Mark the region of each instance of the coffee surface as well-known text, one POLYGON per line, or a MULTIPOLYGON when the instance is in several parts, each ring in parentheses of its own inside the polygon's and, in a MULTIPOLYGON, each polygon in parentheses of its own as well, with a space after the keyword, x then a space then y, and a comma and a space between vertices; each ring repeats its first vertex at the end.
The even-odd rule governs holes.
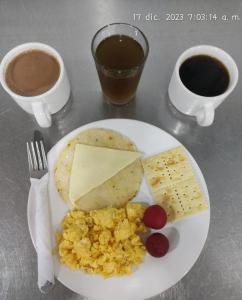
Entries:
POLYGON ((189 58, 183 62, 179 70, 179 74, 182 82, 188 89, 194 93, 202 96, 211 97, 219 95, 223 93, 227 90, 229 83, 229 73, 227 69, 222 62, 215 58, 207 55, 198 55, 189 58))
POLYGON ((19 95, 26 96, 36 96, 44 93, 51 89, 54 86, 58 79, 60 74, 60 67, 58 62, 56 58, 46 52, 39 50, 31 50, 22 53, 17 56, 11 61, 7 67, 5 75, 6 82, 9 88, 15 93, 19 95))

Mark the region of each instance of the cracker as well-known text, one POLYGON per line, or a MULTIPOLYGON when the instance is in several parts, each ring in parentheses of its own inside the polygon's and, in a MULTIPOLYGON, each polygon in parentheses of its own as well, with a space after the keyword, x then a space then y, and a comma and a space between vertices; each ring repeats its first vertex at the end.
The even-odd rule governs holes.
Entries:
POLYGON ((193 176, 193 172, 186 155, 181 146, 177 148, 173 149, 159 154, 147 159, 142 162, 147 179, 149 184, 154 192, 168 185, 170 185, 176 182, 187 179, 193 176))
POLYGON ((208 209, 202 192, 194 174, 188 158, 183 148, 182 147, 178 147, 159 154, 147 159, 142 162, 145 175, 155 200, 159 204, 165 209, 168 215, 168 222, 176 221, 208 209))
POLYGON ((154 197, 156 202, 160 205, 166 210, 169 222, 177 221, 204 211, 208 209, 206 202, 204 201, 204 197, 202 192, 199 186, 196 181, 195 177, 193 177, 188 179, 165 187, 154 193, 154 197))

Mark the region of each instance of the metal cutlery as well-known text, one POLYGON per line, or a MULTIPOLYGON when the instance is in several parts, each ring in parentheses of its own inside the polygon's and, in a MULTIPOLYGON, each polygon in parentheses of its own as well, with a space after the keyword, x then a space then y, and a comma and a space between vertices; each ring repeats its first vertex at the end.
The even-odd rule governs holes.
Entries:
POLYGON ((45 175, 48 171, 48 167, 45 149, 43 139, 41 134, 39 131, 35 131, 34 134, 34 140, 29 142, 27 142, 27 152, 29 168, 30 177, 32 178, 36 178, 38 179, 45 175))
MULTIPOLYGON (((34 224, 35 230, 31 232, 31 237, 33 237, 38 259, 38 285, 41 292, 45 294, 51 290, 54 284, 53 260, 51 250, 50 223, 50 214, 48 200, 48 177, 44 176, 48 173, 48 166, 44 143, 42 135, 39 131, 35 131, 33 140, 27 143, 27 153, 31 185, 29 201, 35 204, 31 206, 34 208, 29 217, 32 221, 31 224, 34 224), (46 250, 50 254, 46 256, 46 250)), ((34 229, 31 227, 30 231, 34 229)), ((30 205, 30 202, 27 204, 30 205)))

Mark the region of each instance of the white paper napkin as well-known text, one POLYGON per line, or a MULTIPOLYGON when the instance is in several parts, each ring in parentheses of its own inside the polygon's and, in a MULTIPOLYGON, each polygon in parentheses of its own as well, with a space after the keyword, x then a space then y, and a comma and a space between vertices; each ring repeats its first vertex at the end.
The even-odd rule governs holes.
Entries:
POLYGON ((38 287, 42 293, 46 293, 53 287, 54 283, 54 267, 52 251, 52 232, 50 218, 50 211, 48 195, 48 173, 40 179, 30 178, 31 184, 29 193, 28 204, 28 220, 30 232, 31 237, 36 249, 37 254, 38 266, 38 287))

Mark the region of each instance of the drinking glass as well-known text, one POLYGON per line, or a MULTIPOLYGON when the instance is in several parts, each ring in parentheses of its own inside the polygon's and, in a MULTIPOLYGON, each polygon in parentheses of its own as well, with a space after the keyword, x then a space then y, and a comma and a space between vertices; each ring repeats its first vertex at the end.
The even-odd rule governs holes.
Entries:
POLYGON ((104 95, 108 102, 117 105, 124 105, 132 101, 135 97, 136 91, 142 72, 149 50, 149 45, 147 39, 141 30, 136 27, 129 24, 123 23, 114 23, 105 26, 96 32, 92 40, 91 48, 96 67, 100 81, 101 87, 104 95), (123 36, 127 36, 135 40, 142 47, 143 51, 143 58, 141 62, 137 65, 131 68, 125 69, 111 68, 107 65, 102 64, 96 54, 96 50, 101 42, 109 37, 114 35, 122 37, 123 36))

